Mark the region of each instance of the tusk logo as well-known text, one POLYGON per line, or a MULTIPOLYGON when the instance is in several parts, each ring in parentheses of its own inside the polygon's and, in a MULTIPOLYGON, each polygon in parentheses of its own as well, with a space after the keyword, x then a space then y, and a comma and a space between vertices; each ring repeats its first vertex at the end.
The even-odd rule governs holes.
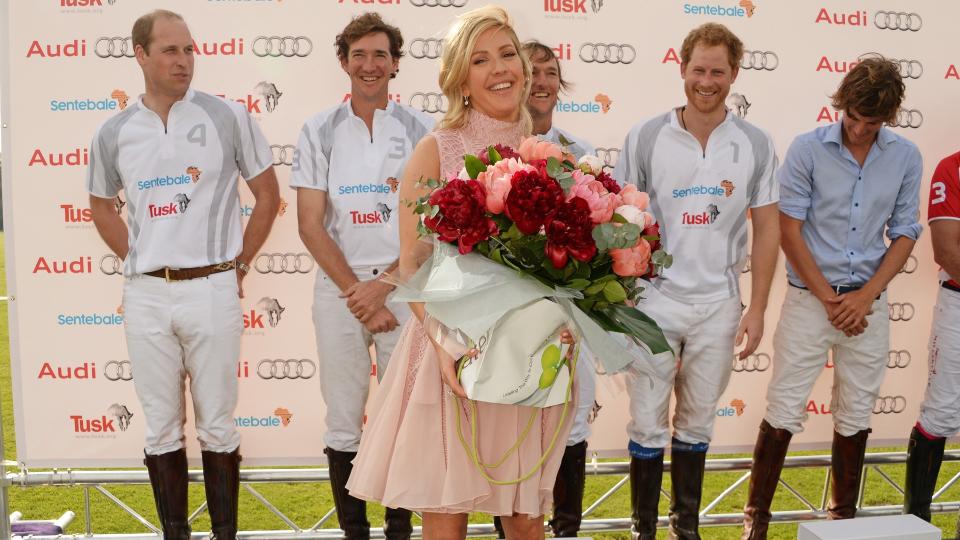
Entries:
POLYGON ((280 305, 277 299, 268 297, 263 297, 257 304, 263 311, 267 312, 269 325, 274 328, 277 327, 281 319, 281 315, 286 309, 280 305))
POLYGON ((265 107, 268 112, 273 112, 276 108, 280 98, 283 94, 279 91, 274 83, 262 81, 254 87, 254 92, 260 95, 265 102, 265 107))
POLYGON ((735 93, 731 93, 727 99, 727 107, 734 111, 734 112, 740 119, 745 118, 751 105, 743 94, 735 93))
POLYGON ((121 431, 125 431, 129 428, 133 414, 125 405, 114 403, 108 409, 108 414, 112 415, 116 420, 121 431))

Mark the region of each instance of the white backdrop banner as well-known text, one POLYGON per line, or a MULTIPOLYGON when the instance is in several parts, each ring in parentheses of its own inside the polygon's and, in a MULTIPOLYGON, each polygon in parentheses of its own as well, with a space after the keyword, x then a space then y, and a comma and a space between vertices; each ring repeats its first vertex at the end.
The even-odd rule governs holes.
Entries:
MULTIPOLYGON (((132 0, 8 0, 1 2, 7 26, 3 97, 3 195, 18 460, 29 466, 139 466, 145 420, 133 388, 122 326, 120 262, 107 250, 92 225, 84 184, 89 142, 97 125, 135 99, 144 86, 129 37, 134 19, 161 3, 132 0)), ((679 44, 690 29, 709 20, 725 23, 742 38, 748 50, 728 104, 774 137, 781 159, 793 136, 837 119, 828 97, 862 54, 876 52, 899 60, 908 93, 895 130, 920 145, 926 166, 920 206, 924 215, 930 174, 939 159, 956 150, 952 136, 960 122, 960 108, 950 105, 960 89, 959 58, 951 44, 960 3, 931 0, 825 0, 821 2, 750 1, 506 0, 521 39, 537 38, 555 49, 574 88, 558 102, 554 123, 592 142, 607 163, 615 164, 623 138, 632 125, 684 102, 679 66, 679 44)), ((286 187, 296 139, 304 119, 349 97, 349 82, 335 58, 334 37, 354 15, 374 9, 402 29, 406 41, 398 78, 391 83, 391 99, 440 115, 446 104, 436 89, 440 40, 456 14, 483 4, 481 0, 166 0, 161 6, 184 14, 196 40, 196 88, 244 103, 272 144, 284 201, 277 223, 245 284, 243 348, 237 368, 241 397, 236 413, 246 464, 312 464, 322 462, 323 405, 320 395, 310 308, 316 265, 298 238, 295 193, 286 187), (280 314, 267 313, 274 301, 284 308, 280 314)), ((915 420, 926 379, 926 343, 938 281, 929 242, 925 237, 889 290, 891 342, 887 376, 874 413, 872 444, 902 444, 915 420)), ((713 451, 750 450, 765 407, 765 389, 771 375, 772 339, 786 285, 781 258, 766 320, 766 334, 757 355, 730 364, 735 374, 719 407, 713 451)), ((628 401, 616 384, 601 381, 590 447, 604 455, 625 454, 628 401)), ((809 400, 806 430, 794 438, 794 448, 828 448, 832 430, 830 403, 832 368, 827 356, 824 371, 809 400)), ((241 214, 249 216, 253 199, 243 187, 241 214)), ((749 303, 750 274, 743 274, 744 302, 749 303)), ((189 435, 191 457, 199 454, 191 424, 189 435)))

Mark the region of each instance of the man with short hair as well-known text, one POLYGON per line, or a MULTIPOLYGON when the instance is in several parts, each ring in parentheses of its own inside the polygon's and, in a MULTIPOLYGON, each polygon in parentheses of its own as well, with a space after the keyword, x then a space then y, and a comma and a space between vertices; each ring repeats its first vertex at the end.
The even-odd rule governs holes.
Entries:
MULTIPOLYGON (((308 119, 300 134, 290 184, 297 191, 299 231, 304 244, 320 265, 314 291, 313 321, 315 325, 322 396, 327 408, 325 441, 332 489, 340 526, 349 540, 369 538, 366 502, 349 495, 346 486, 359 445, 369 387, 371 364, 369 346, 376 348, 376 375, 381 378, 399 337, 400 327, 411 313, 405 303, 385 304, 386 296, 394 288, 382 278, 397 267, 399 252, 398 213, 398 180, 415 145, 433 128, 433 119, 426 114, 388 100, 388 83, 396 75, 404 41, 399 30, 371 11, 353 19, 336 38, 337 56, 351 83, 351 99, 308 119)), ((384 530, 387 539, 407 539, 412 533, 409 510, 387 508, 384 530)))
POLYGON ((649 193, 652 213, 660 227, 662 247, 679 261, 651 281, 637 307, 657 322, 678 358, 671 382, 636 378, 630 381, 631 420, 628 424, 633 531, 636 539, 652 540, 656 537, 664 448, 670 440, 668 416, 671 389, 676 395, 671 454, 672 491, 669 528, 671 538, 698 539, 699 514, 706 454, 712 435, 717 403, 728 384, 735 345, 746 344, 739 354, 741 360, 754 352, 764 332, 763 319, 778 253, 777 190, 774 174, 777 162, 773 142, 767 134, 726 109, 724 102, 738 74, 744 44, 723 25, 709 22, 691 31, 682 44, 680 69, 687 104, 635 127, 627 137, 613 177, 620 183, 630 183, 649 193), (748 229, 752 232, 751 304, 744 313, 740 298, 739 277, 746 262, 748 229))
POLYGON ((135 55, 144 75, 145 93, 133 104, 106 121, 99 127, 91 145, 87 183, 94 225, 109 247, 124 263, 124 306, 125 329, 135 388, 146 418, 145 459, 165 539, 190 539, 187 509, 187 460, 184 445, 184 382, 189 374, 213 538, 224 540, 236 538, 240 456, 238 448, 240 440, 233 416, 237 400, 236 368, 243 326, 240 302, 242 280, 269 232, 280 203, 270 147, 254 121, 241 105, 190 88, 194 64, 194 41, 181 15, 158 9, 137 19, 131 32, 135 55), (240 221, 237 179, 241 175, 257 200, 245 231, 240 221), (119 191, 124 190, 129 212, 125 225, 114 207, 119 191))
POLYGON ((928 211, 928 219, 932 240, 934 259, 940 266, 940 288, 933 318, 929 348, 927 387, 918 419, 910 434, 907 450, 906 477, 904 488, 904 512, 915 515, 927 521, 931 520, 931 503, 944 453, 946 439, 956 435, 960 429, 960 336, 957 331, 960 314, 960 151, 941 160, 932 175, 928 211))
POLYGON ((831 474, 832 498, 827 510, 829 519, 854 518, 872 411, 886 371, 889 346, 889 323, 885 289, 907 260, 923 227, 918 222, 922 159, 916 145, 883 126, 896 120, 905 89, 896 63, 882 58, 867 58, 847 73, 833 97, 833 108, 844 113, 842 120, 796 137, 778 174, 781 193, 780 218, 783 251, 786 255, 789 285, 774 339, 773 375, 766 394, 768 404, 755 447, 742 539, 766 539, 771 505, 791 437, 802 430, 807 401, 830 348, 834 351, 834 384, 831 408, 834 425, 831 474), (885 245, 884 232, 891 244, 885 245))

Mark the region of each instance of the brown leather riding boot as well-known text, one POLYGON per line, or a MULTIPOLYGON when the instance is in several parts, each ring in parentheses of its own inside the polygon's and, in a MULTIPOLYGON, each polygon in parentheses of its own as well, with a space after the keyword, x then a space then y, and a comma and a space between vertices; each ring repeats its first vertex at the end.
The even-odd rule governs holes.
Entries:
POLYGON ((643 459, 635 457, 631 458, 629 474, 630 478, 632 517, 632 540, 655 540, 656 536, 658 517, 658 509, 663 472, 663 453, 656 457, 643 459))
POLYGON ((907 450, 906 475, 904 486, 904 514, 913 514, 928 522, 932 519, 930 509, 938 475, 943 458, 945 443, 945 438, 929 439, 915 426, 911 432, 907 450))
POLYGON ((158 455, 145 454, 144 464, 147 466, 164 540, 189 540, 191 533, 191 529, 188 522, 187 505, 188 472, 186 450, 181 449, 158 455))
POLYGON ((239 465, 242 459, 239 453, 239 449, 226 453, 207 451, 201 451, 208 511, 211 521, 211 540, 236 540, 238 526, 238 505, 240 480, 239 475, 239 465))
POLYGON ((585 465, 587 445, 586 440, 577 444, 564 447, 564 452, 558 472, 553 491, 554 502, 553 515, 549 523, 555 537, 576 537, 581 525, 582 515, 582 504, 585 482, 585 465))
POLYGON ((859 487, 862 476, 866 445, 868 436, 871 430, 867 429, 845 437, 834 431, 832 452, 831 487, 832 492, 830 504, 827 509, 828 519, 850 519, 856 516, 859 487))
POLYGON ((347 482, 352 471, 352 461, 356 456, 356 452, 337 451, 326 447, 323 452, 327 455, 330 482, 340 528, 344 531, 344 535, 347 540, 368 540, 370 536, 370 525, 366 515, 366 502, 350 495, 346 487, 347 482))
POLYGON ((774 428, 764 419, 760 424, 759 432, 753 455, 747 502, 744 509, 744 529, 740 540, 766 540, 768 528, 771 517, 770 507, 776 490, 792 435, 788 430, 774 428))

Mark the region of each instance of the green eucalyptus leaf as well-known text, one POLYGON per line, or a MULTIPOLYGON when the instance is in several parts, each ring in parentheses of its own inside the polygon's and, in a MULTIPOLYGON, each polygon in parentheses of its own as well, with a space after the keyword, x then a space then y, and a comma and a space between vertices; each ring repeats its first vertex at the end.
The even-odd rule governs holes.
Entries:
POLYGON ((606 283, 602 291, 605 299, 609 302, 615 304, 621 304, 626 300, 627 296, 626 292, 620 283, 616 281, 611 281, 606 283))
POLYGON ((629 222, 629 221, 621 215, 616 213, 615 212, 612 216, 611 221, 615 223, 624 224, 630 223, 629 222))
POLYGON ((583 290, 592 283, 589 279, 574 278, 567 282, 564 286, 572 289, 579 290, 583 290))
POLYGON ((464 156, 465 166, 470 179, 476 179, 480 173, 485 171, 487 167, 480 159, 473 155, 469 155, 464 156))
POLYGON ((493 146, 489 146, 488 149, 488 159, 491 165, 495 164, 503 159, 499 153, 493 146))
POLYGON ((553 157, 549 157, 547 161, 547 165, 546 169, 549 176, 555 178, 559 175, 564 171, 563 167, 561 163, 557 158, 553 157))

